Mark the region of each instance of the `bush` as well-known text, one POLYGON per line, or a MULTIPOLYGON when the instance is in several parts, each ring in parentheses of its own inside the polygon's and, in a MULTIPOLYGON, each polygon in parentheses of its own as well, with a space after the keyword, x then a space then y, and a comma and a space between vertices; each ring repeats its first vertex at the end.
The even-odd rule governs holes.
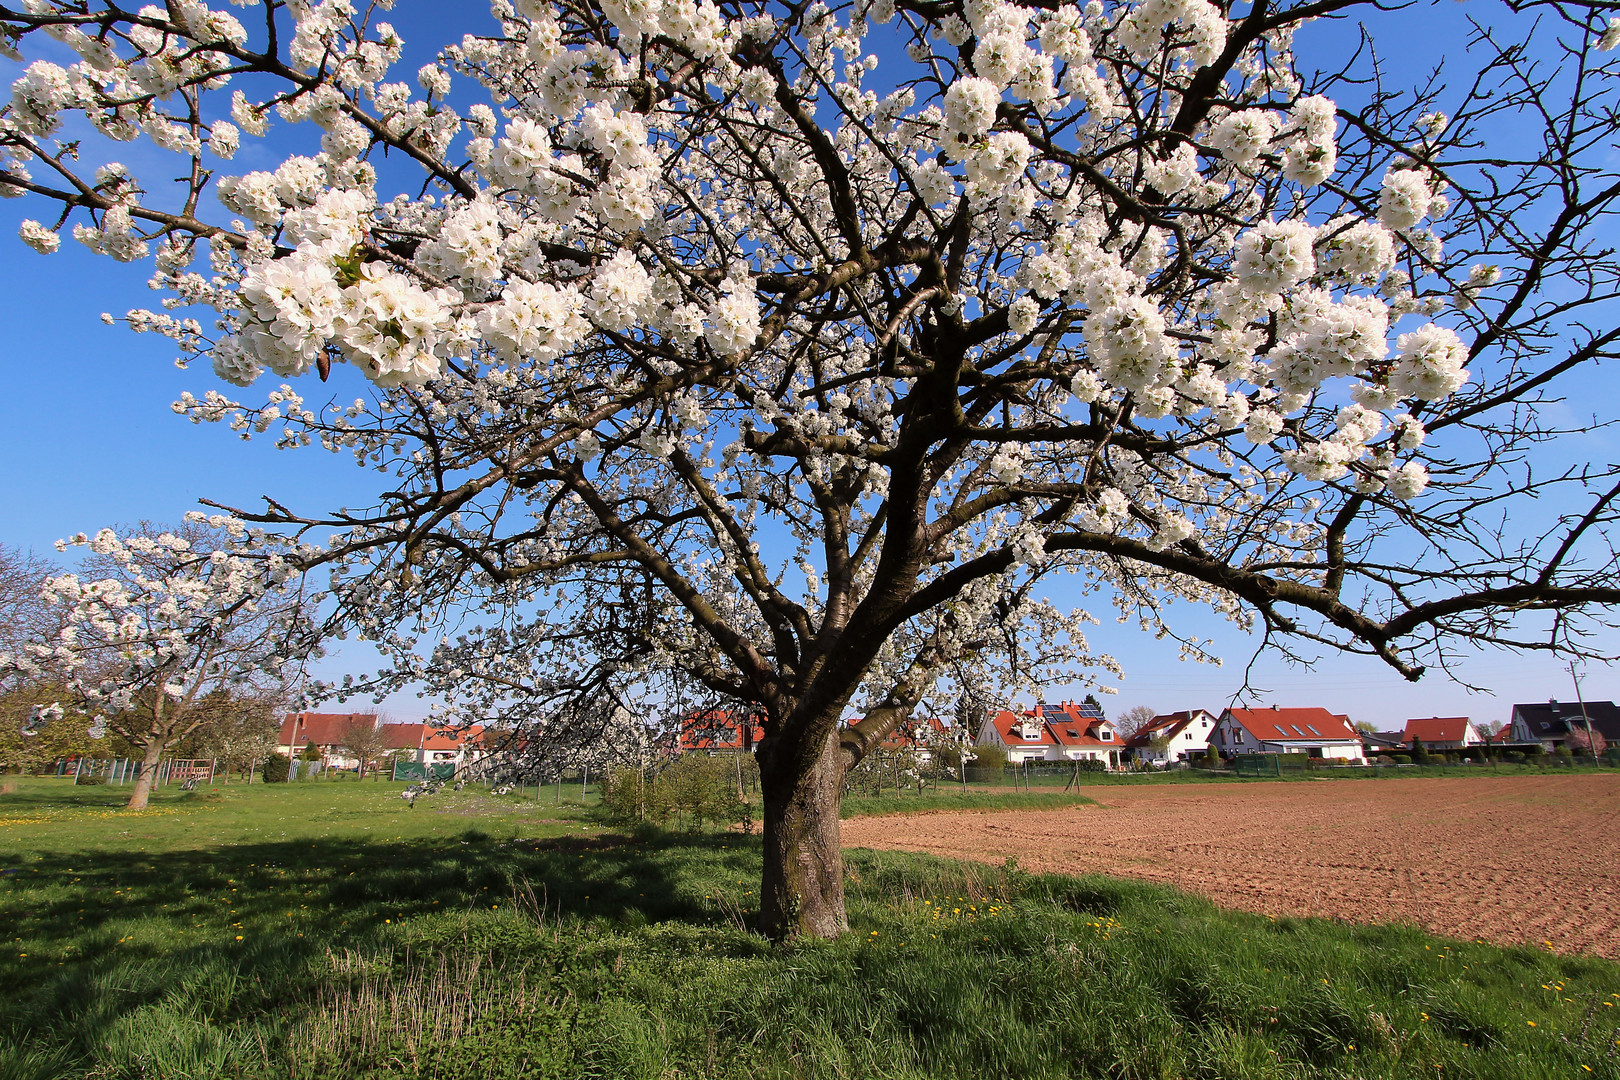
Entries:
POLYGON ((279 754, 272 754, 263 765, 262 772, 264 783, 284 783, 288 781, 290 770, 290 761, 279 754))
POLYGON ((697 830, 710 823, 726 825, 738 824, 751 831, 754 808, 737 793, 736 764, 729 756, 715 757, 689 753, 661 770, 618 769, 610 776, 603 792, 602 810, 611 820, 624 823, 678 824, 697 830))
POLYGON ((1006 767, 1008 759, 1006 749, 996 745, 976 745, 971 749, 975 757, 971 764, 973 768, 987 771, 993 773, 998 773, 1006 767))
POLYGON ((1526 760, 1526 753, 1519 751, 1507 751, 1502 756, 1503 760, 1509 763, 1516 764, 1523 764, 1526 760))
POLYGON ((1412 755, 1401 753, 1388 755, 1390 761, 1397 765, 1412 764, 1412 755))
POLYGON ((106 776, 98 774, 92 774, 86 773, 78 776, 75 780, 75 785, 82 786, 102 786, 108 783, 106 776))

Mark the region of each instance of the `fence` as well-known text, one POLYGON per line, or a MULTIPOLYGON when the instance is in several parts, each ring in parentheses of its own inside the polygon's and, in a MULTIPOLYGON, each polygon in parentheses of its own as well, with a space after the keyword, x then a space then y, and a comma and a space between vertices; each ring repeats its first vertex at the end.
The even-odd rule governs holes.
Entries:
POLYGON ((1310 757, 1305 754, 1296 753, 1292 754, 1258 754, 1237 756, 1234 761, 1235 773, 1240 776, 1280 776, 1286 773, 1303 773, 1309 766, 1310 757))
MULTIPOLYGON (((55 767, 55 776, 71 776, 77 782, 84 777, 101 778, 102 782, 119 785, 131 783, 140 777, 143 769, 143 762, 125 758, 102 759, 79 758, 58 760, 55 767)), ((213 759, 164 759, 158 764, 153 786, 158 786, 190 780, 211 781, 216 773, 217 761, 213 759)))
POLYGON ((454 780, 456 773, 456 765, 452 762, 438 762, 426 763, 410 761, 395 761, 393 769, 392 779, 396 781, 421 781, 429 779, 454 780))

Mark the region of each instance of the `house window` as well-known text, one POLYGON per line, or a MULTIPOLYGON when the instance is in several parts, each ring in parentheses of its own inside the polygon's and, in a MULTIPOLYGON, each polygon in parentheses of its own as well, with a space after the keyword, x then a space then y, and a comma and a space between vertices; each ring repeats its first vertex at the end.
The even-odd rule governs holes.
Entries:
POLYGON ((1104 729, 1100 734, 1101 741, 1112 741, 1112 732, 1104 729))
POLYGON ((1320 732, 1312 725, 1307 724, 1306 726, 1313 736, 1321 737, 1320 732))

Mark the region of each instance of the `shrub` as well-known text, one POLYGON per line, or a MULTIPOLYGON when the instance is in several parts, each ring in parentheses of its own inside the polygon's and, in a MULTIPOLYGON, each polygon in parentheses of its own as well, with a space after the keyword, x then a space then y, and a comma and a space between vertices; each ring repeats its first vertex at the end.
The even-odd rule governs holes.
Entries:
POLYGON ((1513 764, 1523 764, 1526 759, 1526 753, 1519 751, 1507 751, 1502 756, 1503 760, 1513 764))
POLYGON ((106 776, 98 774, 92 774, 86 773, 78 776, 75 780, 75 784, 79 786, 102 786, 108 783, 106 776))
POLYGON ((996 774, 1006 767, 1008 759, 1006 749, 996 745, 975 745, 972 750, 975 757, 971 764, 972 768, 984 770, 996 774))
POLYGON ((279 754, 272 754, 265 762, 262 768, 264 783, 284 783, 288 781, 290 770, 290 761, 285 757, 279 754))
POLYGON ((625 823, 677 824, 700 830, 705 824, 740 825, 751 831, 754 808, 737 792, 736 763, 729 757, 711 757, 693 754, 684 756, 660 770, 620 769, 610 775, 603 794, 602 811, 613 821, 625 823))
POLYGON ((1412 755, 1400 753, 1389 755, 1389 759, 1395 764, 1402 765, 1412 763, 1412 755))

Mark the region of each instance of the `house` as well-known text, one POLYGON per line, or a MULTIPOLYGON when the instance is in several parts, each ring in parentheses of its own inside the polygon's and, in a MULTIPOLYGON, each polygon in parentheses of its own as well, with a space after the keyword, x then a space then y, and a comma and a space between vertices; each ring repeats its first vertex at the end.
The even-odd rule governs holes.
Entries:
POLYGON ((1399 752, 1406 747, 1405 731, 1370 731, 1362 730, 1360 734, 1364 751, 1366 755, 1399 752))
POLYGON ((1020 764, 1030 761, 1100 761, 1110 768, 1118 768, 1125 743, 1095 703, 1064 702, 1056 705, 1040 702, 1028 710, 999 710, 987 717, 976 740, 979 744, 1004 747, 1009 763, 1020 764))
POLYGON ((1459 749, 1482 744, 1487 741, 1468 717, 1412 719, 1407 720, 1402 736, 1403 745, 1408 748, 1414 748, 1419 739, 1426 750, 1444 749, 1459 749))
POLYGON ((282 723, 278 737, 278 751, 289 758, 299 757, 309 745, 315 744, 325 766, 339 768, 353 768, 358 764, 357 759, 345 752, 346 741, 356 724, 376 728, 378 719, 375 713, 358 713, 336 714, 308 712, 286 714, 282 723))
POLYGON ((1551 752, 1566 744, 1572 733, 1576 733, 1580 749, 1585 752, 1585 733, 1589 724, 1600 752, 1605 745, 1620 743, 1620 709, 1613 701, 1563 702, 1551 698, 1547 703, 1514 704, 1509 727, 1502 733, 1510 737, 1496 741, 1523 744, 1540 743, 1544 751, 1551 752))
POLYGON ((429 723, 384 723, 379 728, 385 750, 399 754, 402 760, 428 764, 449 762, 454 764, 458 769, 479 759, 485 752, 482 736, 484 730, 480 725, 467 729, 443 728, 429 723))
POLYGON ((690 712, 681 718, 676 744, 677 752, 728 753, 752 753, 765 736, 759 717, 751 715, 745 718, 722 709, 710 709, 690 712))
POLYGON ((1285 708, 1273 706, 1266 708, 1224 710, 1217 724, 1212 744, 1224 754, 1301 753, 1314 757, 1366 764, 1361 735, 1351 724, 1347 716, 1332 713, 1321 707, 1285 708))
POLYGON ((458 768, 482 755, 482 727, 460 730, 423 723, 379 723, 379 715, 372 713, 334 714, 303 712, 285 715, 278 738, 278 751, 289 757, 299 757, 311 743, 315 745, 326 768, 353 769, 360 763, 347 747, 356 725, 375 730, 380 748, 379 756, 392 752, 407 760, 425 763, 453 762, 458 768))
POLYGON ((1202 709, 1192 709, 1156 716, 1131 735, 1126 744, 1135 760, 1158 765, 1186 762, 1205 753, 1218 720, 1214 714, 1202 709))
MULTIPOLYGON (((936 717, 918 718, 914 717, 905 720, 879 742, 874 749, 893 752, 908 751, 915 753, 918 761, 925 762, 931 759, 933 747, 952 740, 952 731, 949 723, 936 717)), ((850 718, 845 721, 846 726, 852 726, 860 722, 860 718, 850 718)))

